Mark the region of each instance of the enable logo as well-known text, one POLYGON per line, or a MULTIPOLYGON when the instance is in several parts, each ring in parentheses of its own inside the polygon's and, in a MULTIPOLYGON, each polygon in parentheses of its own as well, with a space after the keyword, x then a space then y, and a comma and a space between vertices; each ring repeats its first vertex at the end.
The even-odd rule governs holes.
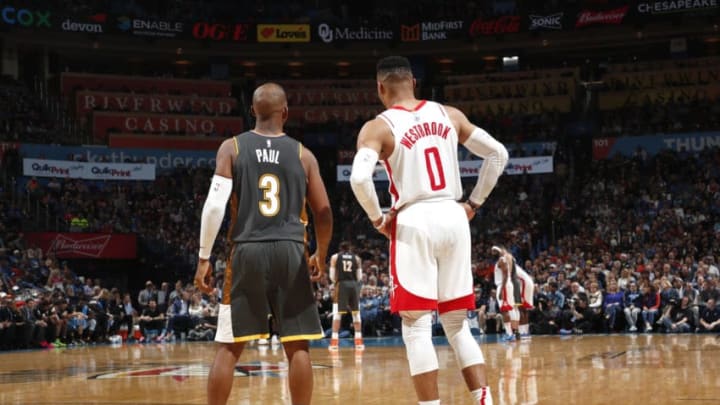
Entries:
POLYGON ((25 9, 17 9, 12 6, 7 6, 0 9, 0 17, 7 25, 19 25, 25 27, 43 27, 50 28, 51 26, 50 19, 51 11, 40 11, 25 9))
POLYGON ((131 27, 131 19, 125 16, 121 16, 123 17, 118 17, 117 19, 118 25, 117 23, 117 28, 123 31, 129 31, 131 27))

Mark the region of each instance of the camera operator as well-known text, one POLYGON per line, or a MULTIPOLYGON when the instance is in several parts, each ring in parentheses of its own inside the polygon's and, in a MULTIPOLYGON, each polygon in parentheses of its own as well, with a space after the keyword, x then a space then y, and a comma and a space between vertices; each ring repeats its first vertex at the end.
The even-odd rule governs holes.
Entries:
POLYGON ((588 307, 588 298, 586 293, 579 293, 576 298, 572 298, 568 300, 569 310, 564 312, 560 334, 570 334, 574 333, 579 334, 590 332, 592 331, 592 320, 594 315, 592 310, 588 307))

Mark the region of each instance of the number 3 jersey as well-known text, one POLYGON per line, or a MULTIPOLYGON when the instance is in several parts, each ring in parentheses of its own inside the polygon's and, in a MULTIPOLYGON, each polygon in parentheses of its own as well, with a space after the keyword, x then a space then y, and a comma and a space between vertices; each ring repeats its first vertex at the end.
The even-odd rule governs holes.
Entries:
POLYGON ((459 200, 462 196, 462 188, 460 178, 457 153, 458 145, 458 135, 445 109, 441 104, 423 100, 412 110, 398 106, 392 107, 377 116, 387 123, 393 133, 395 145, 393 153, 383 162, 390 181, 389 190, 393 200, 393 208, 398 209, 418 201, 459 200))
POLYGON ((233 174, 233 191, 231 201, 231 220, 228 237, 235 243, 262 241, 289 240, 304 243, 306 219, 305 202, 307 185, 306 174, 301 162, 302 144, 288 136, 265 136, 252 132, 246 132, 234 137, 237 156, 232 166, 233 174))

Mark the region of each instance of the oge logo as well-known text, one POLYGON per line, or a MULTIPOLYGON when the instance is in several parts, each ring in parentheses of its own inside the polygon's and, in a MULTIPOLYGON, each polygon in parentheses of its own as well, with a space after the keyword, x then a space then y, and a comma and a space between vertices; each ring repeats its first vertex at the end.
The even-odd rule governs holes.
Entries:
POLYGON ((199 22, 194 24, 192 32, 194 38, 199 39, 207 39, 217 41, 248 41, 249 24, 226 24, 218 23, 212 24, 205 22, 199 22))

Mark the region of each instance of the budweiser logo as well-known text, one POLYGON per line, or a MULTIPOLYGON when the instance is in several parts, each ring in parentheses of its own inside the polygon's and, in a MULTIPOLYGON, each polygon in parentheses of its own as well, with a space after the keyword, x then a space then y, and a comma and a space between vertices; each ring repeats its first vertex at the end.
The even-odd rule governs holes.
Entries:
POLYGON ((490 35, 508 33, 516 33, 520 31, 520 24, 521 20, 520 16, 505 16, 492 20, 486 20, 478 19, 474 20, 470 27, 469 33, 472 38, 480 35, 490 35))
POLYGON ((65 234, 58 234, 52 242, 49 251, 54 252, 56 256, 63 256, 69 254, 95 258, 99 258, 110 240, 111 235, 103 235, 86 238, 73 238, 65 234))
POLYGON ((620 24, 627 13, 628 9, 628 5, 623 7, 606 11, 582 11, 579 15, 576 24, 576 28, 579 28, 595 24, 604 24, 615 25, 620 24))

